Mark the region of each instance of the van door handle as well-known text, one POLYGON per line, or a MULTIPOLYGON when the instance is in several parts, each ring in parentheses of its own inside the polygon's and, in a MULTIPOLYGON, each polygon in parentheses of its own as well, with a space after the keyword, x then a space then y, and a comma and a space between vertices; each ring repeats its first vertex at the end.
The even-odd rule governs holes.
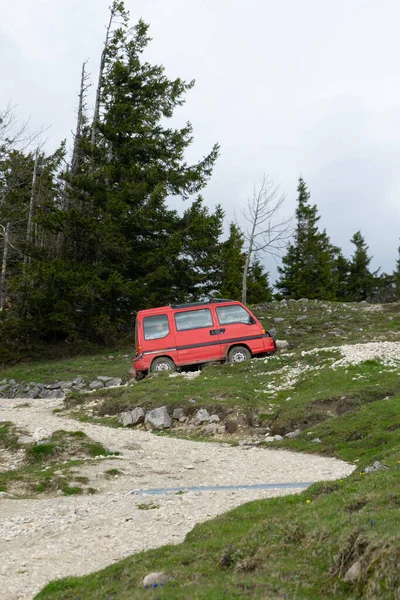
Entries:
POLYGON ((215 330, 210 330, 210 335, 216 335, 221 334, 225 332, 225 329, 213 329, 215 330))

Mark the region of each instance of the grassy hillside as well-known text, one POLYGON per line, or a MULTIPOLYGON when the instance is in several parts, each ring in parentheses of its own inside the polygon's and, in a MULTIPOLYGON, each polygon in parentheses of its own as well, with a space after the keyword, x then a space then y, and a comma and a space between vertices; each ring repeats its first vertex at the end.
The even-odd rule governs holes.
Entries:
MULTIPOLYGON (((49 584, 36 598, 56 600, 129 600, 133 598, 204 599, 263 598, 307 600, 332 599, 400 599, 400 387, 397 360, 372 357, 356 365, 343 364, 340 345, 364 342, 400 340, 399 304, 380 307, 299 301, 266 305, 255 310, 267 327, 276 327, 278 338, 288 340, 293 348, 272 358, 255 360, 243 365, 209 367, 195 380, 187 381, 180 377, 154 376, 127 388, 100 391, 88 397, 76 394, 66 402, 79 418, 108 420, 123 409, 140 405, 148 407, 164 405, 179 406, 190 412, 204 406, 235 416, 241 424, 236 433, 226 439, 237 443, 241 436, 256 438, 260 444, 304 452, 317 452, 352 461, 358 468, 345 480, 314 485, 300 495, 250 503, 204 524, 196 526, 183 543, 135 555, 88 577, 70 578, 49 584), (142 589, 141 580, 151 571, 163 571, 173 577, 172 581, 155 589, 142 589), (298 428, 302 431, 298 437, 273 443, 264 441, 265 433, 283 435, 298 428), (344 580, 351 566, 357 572, 351 581, 344 580), (383 468, 371 471, 369 467, 378 460, 383 468)), ((191 435, 187 432, 173 431, 168 435, 191 435)))

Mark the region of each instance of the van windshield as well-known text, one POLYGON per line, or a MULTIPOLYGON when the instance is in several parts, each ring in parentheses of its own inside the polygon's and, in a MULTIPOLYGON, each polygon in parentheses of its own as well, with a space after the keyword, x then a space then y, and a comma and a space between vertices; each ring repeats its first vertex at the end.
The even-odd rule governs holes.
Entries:
POLYGON ((144 339, 149 340, 160 339, 166 337, 169 333, 168 317, 164 314, 144 318, 144 339))

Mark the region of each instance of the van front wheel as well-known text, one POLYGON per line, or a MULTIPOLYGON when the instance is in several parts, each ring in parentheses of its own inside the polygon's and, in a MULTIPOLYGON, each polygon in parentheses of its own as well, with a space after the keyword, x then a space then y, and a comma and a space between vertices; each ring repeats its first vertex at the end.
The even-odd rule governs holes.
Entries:
POLYGON ((230 363, 236 363, 243 362, 251 359, 251 355, 249 351, 246 347, 241 346, 237 346, 228 351, 227 360, 230 363))
POLYGON ((170 359, 167 357, 159 357, 154 360, 151 365, 150 370, 152 373, 157 372, 172 371, 176 371, 176 366, 174 362, 170 359))

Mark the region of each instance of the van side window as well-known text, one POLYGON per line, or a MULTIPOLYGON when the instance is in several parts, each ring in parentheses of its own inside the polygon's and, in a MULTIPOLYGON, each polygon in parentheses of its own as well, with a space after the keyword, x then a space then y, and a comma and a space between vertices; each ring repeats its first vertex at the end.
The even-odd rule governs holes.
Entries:
POLYGON ((144 339, 147 340, 160 339, 165 337, 169 334, 169 330, 168 319, 167 315, 163 314, 144 318, 144 339))
POLYGON ((176 313, 175 316, 176 327, 177 331, 181 331, 199 328, 213 327, 212 317, 210 309, 201 309, 199 310, 195 310, 176 313))
POLYGON ((232 323, 240 323, 249 324, 254 321, 249 314, 244 308, 239 305, 231 305, 229 306, 219 307, 216 309, 218 320, 220 325, 224 325, 232 323))

